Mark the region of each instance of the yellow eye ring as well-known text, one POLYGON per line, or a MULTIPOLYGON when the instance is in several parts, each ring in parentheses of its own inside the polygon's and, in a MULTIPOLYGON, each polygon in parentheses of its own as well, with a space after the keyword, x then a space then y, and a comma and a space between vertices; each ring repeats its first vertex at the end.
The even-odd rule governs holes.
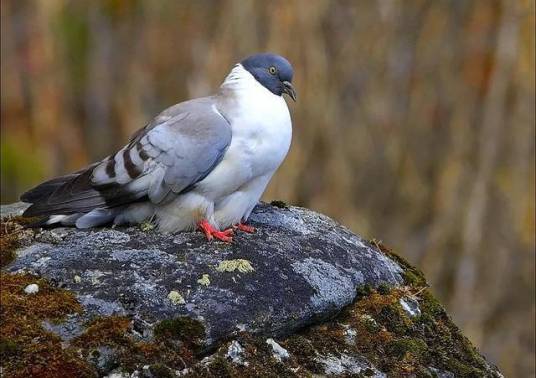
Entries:
POLYGON ((268 70, 270 74, 275 75, 277 71, 277 70, 274 66, 270 66, 268 70))

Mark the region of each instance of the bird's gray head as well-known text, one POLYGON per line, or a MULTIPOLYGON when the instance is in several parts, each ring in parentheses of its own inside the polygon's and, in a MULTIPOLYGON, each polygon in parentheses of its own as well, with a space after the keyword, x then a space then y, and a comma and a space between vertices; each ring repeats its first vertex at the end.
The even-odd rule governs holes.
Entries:
POLYGON ((292 85, 293 69, 288 60, 281 56, 269 53, 262 53, 250 56, 242 61, 241 63, 244 68, 253 75, 256 80, 274 94, 280 96, 286 93, 296 102, 296 93, 292 85))

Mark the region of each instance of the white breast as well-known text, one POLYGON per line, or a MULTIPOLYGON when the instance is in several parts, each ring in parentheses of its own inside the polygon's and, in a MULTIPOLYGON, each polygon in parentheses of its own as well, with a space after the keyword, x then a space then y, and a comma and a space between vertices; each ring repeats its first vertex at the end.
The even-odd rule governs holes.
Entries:
POLYGON ((264 87, 246 70, 241 65, 237 65, 231 72, 221 88, 221 100, 218 104, 218 109, 231 124, 232 132, 232 141, 222 161, 198 187, 204 192, 215 192, 210 196, 215 199, 230 194, 256 177, 271 175, 279 167, 289 150, 292 132, 291 120, 287 104, 283 98, 274 94, 264 87))

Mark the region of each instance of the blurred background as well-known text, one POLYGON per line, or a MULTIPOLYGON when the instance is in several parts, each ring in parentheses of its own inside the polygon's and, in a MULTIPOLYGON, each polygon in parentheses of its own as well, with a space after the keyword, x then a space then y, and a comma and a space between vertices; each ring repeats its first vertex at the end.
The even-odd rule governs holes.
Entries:
POLYGON ((1 203, 13 202, 25 190, 47 178, 78 169, 93 160, 101 159, 126 142, 129 135, 166 107, 180 101, 214 92, 234 63, 255 52, 270 51, 284 55, 294 64, 298 103, 289 103, 294 125, 294 138, 290 153, 270 185, 264 199, 279 199, 325 213, 365 237, 380 239, 424 271, 434 290, 469 338, 509 377, 534 377, 535 267, 535 0, 427 1, 422 0, 332 1, 325 0, 261 1, 133 1, 1 0, 1 203))

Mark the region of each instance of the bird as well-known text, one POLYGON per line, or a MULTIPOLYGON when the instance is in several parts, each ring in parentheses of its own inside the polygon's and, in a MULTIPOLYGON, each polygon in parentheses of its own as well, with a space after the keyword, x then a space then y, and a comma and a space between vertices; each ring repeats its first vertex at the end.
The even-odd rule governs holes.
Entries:
POLYGON ((257 230, 246 223, 272 177, 287 155, 292 140, 292 123, 289 108, 283 96, 287 95, 295 102, 297 95, 292 83, 293 67, 285 57, 271 53, 259 53, 250 56, 235 64, 215 94, 178 103, 164 110, 143 127, 134 133, 127 144, 117 152, 76 172, 49 180, 24 193, 20 200, 31 204, 22 215, 29 217, 41 216, 40 226, 73 226, 84 229, 107 225, 131 225, 150 222, 162 233, 201 230, 208 240, 231 242, 235 230, 252 233, 257 230))

